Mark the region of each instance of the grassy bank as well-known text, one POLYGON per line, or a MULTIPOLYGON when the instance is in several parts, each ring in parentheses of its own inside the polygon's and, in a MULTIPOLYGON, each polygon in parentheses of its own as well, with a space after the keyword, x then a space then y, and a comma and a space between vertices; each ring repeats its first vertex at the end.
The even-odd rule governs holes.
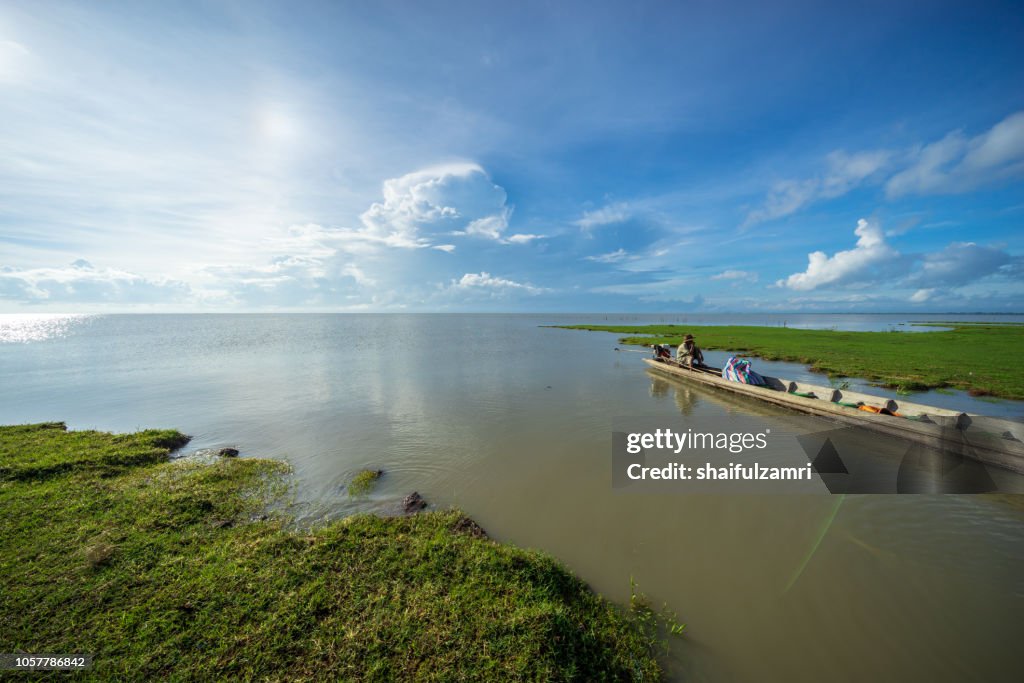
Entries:
POLYGON ((703 349, 719 349, 760 358, 809 364, 814 371, 834 376, 862 377, 888 387, 911 391, 945 387, 967 390, 975 395, 987 395, 1024 400, 1024 367, 1015 360, 1024 344, 1024 327, 1017 325, 971 324, 958 326, 951 330, 922 333, 892 332, 856 332, 748 326, 695 326, 673 325, 629 326, 574 325, 565 328, 619 333, 622 344, 680 343, 686 332, 693 333, 703 349))
POLYGON ((89 678, 133 680, 234 678, 268 680, 651 680, 659 677, 650 639, 634 618, 604 601, 550 557, 481 539, 478 528, 456 511, 392 518, 355 516, 306 533, 289 529, 286 518, 265 515, 267 501, 282 493, 282 463, 249 459, 223 459, 214 464, 166 463, 168 451, 187 440, 174 431, 148 431, 127 435, 66 431, 61 424, 0 427, 0 640, 0 652, 96 654, 89 678))

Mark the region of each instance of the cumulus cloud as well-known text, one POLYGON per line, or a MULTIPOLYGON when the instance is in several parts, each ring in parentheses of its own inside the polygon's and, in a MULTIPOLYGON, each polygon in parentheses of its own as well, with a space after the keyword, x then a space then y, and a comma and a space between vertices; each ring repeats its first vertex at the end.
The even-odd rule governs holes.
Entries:
POLYGON ((454 234, 476 235, 486 237, 495 240, 501 240, 503 231, 508 228, 508 221, 510 212, 506 206, 500 213, 479 218, 472 221, 467 225, 464 231, 459 231, 454 234))
MULTIPOLYGON (((503 188, 493 183, 479 165, 467 162, 430 167, 383 182, 382 201, 373 203, 361 216, 359 227, 329 227, 314 223, 293 225, 264 241, 263 250, 268 258, 263 265, 214 265, 200 269, 221 301, 252 306, 313 306, 350 307, 353 300, 371 298, 377 282, 356 264, 370 263, 390 282, 400 268, 386 254, 387 249, 432 250, 450 254, 457 251, 451 237, 475 237, 507 244, 524 244, 543 236, 522 234, 504 238, 512 211, 503 188)), ((475 280, 471 277, 458 282, 459 286, 511 290, 516 283, 498 278, 475 280)), ((525 284, 520 289, 530 292, 542 290, 525 284)))
POLYGON ((966 191, 1012 177, 1024 176, 1024 110, 1007 117, 982 134, 969 138, 961 131, 952 131, 941 139, 914 150, 909 154, 910 165, 890 178, 886 186, 886 192, 891 197, 914 194, 953 193, 966 191))
POLYGON ((188 285, 182 282, 164 279, 152 279, 126 271, 107 268, 97 268, 87 261, 80 259, 66 267, 22 269, 11 267, 0 267, 0 298, 34 304, 54 302, 83 303, 117 303, 122 304, 178 302, 186 299, 191 291, 188 285))
POLYGON ((834 198, 844 195, 882 171, 890 161, 892 153, 886 150, 865 151, 851 154, 838 149, 826 156, 826 171, 819 176, 801 180, 784 180, 776 183, 762 206, 750 212, 744 222, 743 227, 789 215, 818 200, 834 198))
POLYGON ((906 299, 913 303, 921 303, 950 295, 950 291, 990 278, 1002 278, 1006 281, 1024 279, 1024 258, 1012 255, 1000 248, 968 242, 955 242, 938 251, 919 254, 902 255, 887 243, 880 227, 873 221, 861 219, 855 231, 858 239, 854 249, 836 252, 832 257, 820 251, 809 254, 807 270, 777 281, 776 286, 802 291, 853 284, 868 286, 884 280, 886 291, 914 290, 906 299))
POLYGON ((466 273, 460 279, 451 281, 450 289, 467 291, 489 291, 493 293, 504 293, 516 291, 532 294, 538 294, 548 291, 544 288, 536 287, 528 283, 522 283, 500 277, 492 276, 489 272, 484 271, 477 273, 466 273))
POLYGON ((839 251, 830 257, 822 251, 817 251, 808 255, 808 266, 804 272, 792 274, 787 279, 777 281, 776 285, 798 290, 812 290, 824 285, 840 283, 866 273, 874 266, 895 260, 900 255, 886 243, 884 235, 877 222, 860 218, 854 233, 858 238, 855 248, 851 250, 839 251))
POLYGON ((294 304, 328 303, 352 281, 361 286, 369 286, 350 269, 355 260, 379 255, 385 249, 431 249, 451 254, 457 246, 449 241, 454 236, 471 236, 509 244, 525 244, 541 235, 514 235, 504 238, 512 211, 503 188, 493 183, 481 167, 474 163, 465 162, 430 167, 384 181, 381 201, 373 203, 361 216, 359 227, 329 227, 314 223, 293 225, 264 241, 263 250, 271 259, 266 266, 208 267, 204 272, 227 282, 215 284, 235 298, 250 303, 262 302, 283 304, 289 296, 295 298, 294 304), (316 297, 316 287, 323 287, 323 296, 316 297))
POLYGON ((500 240, 507 227, 512 208, 507 204, 507 194, 502 187, 494 183, 477 163, 463 162, 431 167, 385 181, 382 188, 383 200, 372 204, 360 217, 366 234, 382 239, 390 239, 395 246, 419 247, 431 245, 431 237, 440 234, 468 235, 500 240))
POLYGON ((625 203, 616 203, 591 211, 585 211, 581 217, 575 221, 575 225, 584 230, 589 230, 593 228, 611 224, 618 223, 628 220, 632 215, 628 207, 625 203))

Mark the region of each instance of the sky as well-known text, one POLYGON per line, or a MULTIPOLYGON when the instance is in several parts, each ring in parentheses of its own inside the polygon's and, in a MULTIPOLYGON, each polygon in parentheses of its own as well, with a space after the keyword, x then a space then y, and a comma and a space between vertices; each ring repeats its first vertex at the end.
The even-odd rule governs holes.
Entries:
POLYGON ((574 2, 75 2, 0 0, 0 312, 251 311, 1022 312, 1024 305, 1024 7, 1018 2, 574 2))

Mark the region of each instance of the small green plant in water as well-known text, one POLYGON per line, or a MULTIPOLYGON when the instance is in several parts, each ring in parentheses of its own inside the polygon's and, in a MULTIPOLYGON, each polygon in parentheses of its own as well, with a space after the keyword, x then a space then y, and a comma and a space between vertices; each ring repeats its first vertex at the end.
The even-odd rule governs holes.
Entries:
POLYGON ((383 474, 383 470, 363 470, 357 473, 348 486, 348 492, 350 496, 359 496, 368 494, 372 489, 375 483, 383 474))
POLYGON ((677 614, 668 607, 667 603, 663 603, 661 610, 656 612, 647 596, 638 590, 634 577, 630 576, 630 610, 641 630, 652 644, 660 644, 663 650, 667 654, 670 648, 668 639, 659 637, 662 632, 674 636, 681 637, 685 632, 686 624, 679 622, 677 614))

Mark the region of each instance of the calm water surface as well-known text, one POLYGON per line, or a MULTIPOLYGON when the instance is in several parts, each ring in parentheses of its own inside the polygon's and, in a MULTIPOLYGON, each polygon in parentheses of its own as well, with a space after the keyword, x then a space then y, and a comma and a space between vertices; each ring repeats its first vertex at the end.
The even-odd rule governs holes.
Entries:
MULTIPOLYGON (((675 643, 668 662, 672 675, 686 681, 1016 680, 1024 659, 1019 645, 1024 619, 1024 512, 979 496, 847 496, 840 502, 832 496, 665 496, 613 494, 609 481, 610 426, 618 415, 652 415, 683 428, 709 418, 766 408, 654 378, 643 369, 642 354, 615 350, 615 336, 544 328, 544 324, 609 323, 761 324, 865 330, 906 329, 909 316, 552 316, 444 315, 224 315, 57 317, 0 317, 0 423, 64 420, 72 427, 121 431, 149 427, 176 427, 194 436, 191 449, 235 444, 246 455, 288 459, 295 468, 302 513, 312 517, 391 507, 404 494, 417 489, 436 506, 458 505, 498 539, 551 552, 614 601, 627 601, 630 576, 655 602, 667 602, 688 625, 688 637, 675 643), (388 472, 369 501, 353 502, 344 493, 351 474, 367 466, 388 472)), ((1022 416, 1021 403, 979 403, 961 394, 917 396, 916 400, 990 414, 1022 416)), ((821 380, 799 366, 754 362, 762 372, 821 380)))

